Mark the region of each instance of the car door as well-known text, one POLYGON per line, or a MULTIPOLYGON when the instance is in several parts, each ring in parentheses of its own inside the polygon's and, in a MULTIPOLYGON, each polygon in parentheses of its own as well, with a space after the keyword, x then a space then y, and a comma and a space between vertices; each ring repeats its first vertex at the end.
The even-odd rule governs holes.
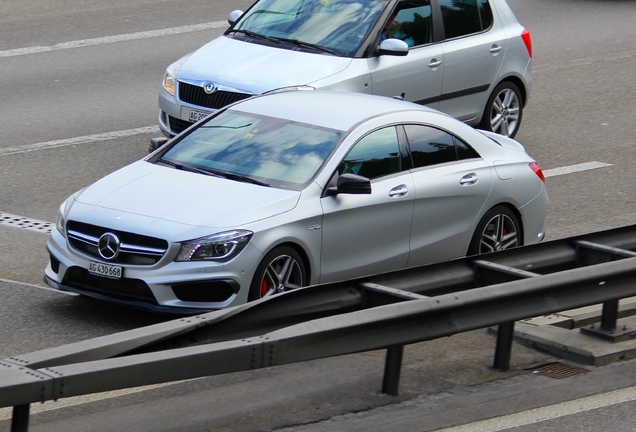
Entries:
POLYGON ((335 196, 327 196, 321 199, 323 211, 322 233, 321 274, 320 283, 342 280, 404 268, 409 254, 409 239, 413 214, 414 187, 410 171, 402 169, 402 155, 399 145, 396 127, 391 126, 371 132, 356 143, 341 162, 335 176, 345 173, 357 174, 371 179, 372 191, 367 195, 339 194, 335 196))
POLYGON ((476 151, 456 137, 447 132, 430 126, 420 125, 404 125, 414 166, 412 173, 415 185, 415 194, 414 215, 410 245, 411 252, 408 262, 408 267, 423 265, 464 256, 467 251, 475 221, 490 194, 493 181, 491 169, 476 151))
POLYGON ((444 60, 444 74, 442 90, 443 98, 438 106, 440 110, 464 121, 468 121, 480 115, 486 103, 491 85, 495 83, 504 58, 507 41, 506 36, 501 26, 494 22, 491 8, 487 0, 439 0, 445 32, 445 40, 442 44, 444 60))
POLYGON ((398 4, 386 22, 379 41, 389 38, 401 39, 410 46, 408 55, 402 56, 382 55, 368 59, 372 85, 372 93, 391 97, 404 95, 405 99, 437 108, 440 93, 442 88, 443 70, 443 54, 441 46, 435 42, 431 5, 429 0, 415 0, 398 4))

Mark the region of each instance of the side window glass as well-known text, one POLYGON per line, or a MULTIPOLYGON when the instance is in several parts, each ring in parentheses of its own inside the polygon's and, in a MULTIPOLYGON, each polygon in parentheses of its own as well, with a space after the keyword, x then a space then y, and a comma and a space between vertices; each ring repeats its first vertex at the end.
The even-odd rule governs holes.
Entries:
POLYGON ((480 158, 480 155, 471 147, 462 141, 455 137, 455 141, 458 160, 471 159, 476 158, 480 158))
POLYGON ((432 127, 419 125, 405 125, 404 127, 406 132, 412 157, 414 168, 416 168, 460 160, 476 158, 480 157, 478 153, 471 147, 459 139, 446 132, 432 127))
POLYGON ((401 171, 399 146, 397 134, 395 127, 389 127, 373 132, 360 140, 349 152, 338 167, 339 174, 348 173, 354 173, 372 179, 399 172, 401 171))
POLYGON ((426 126, 418 125, 405 125, 406 132, 412 156, 413 163, 415 168, 433 165, 457 160, 457 156, 455 148, 455 143, 452 135, 438 129, 426 126))
POLYGON ((477 3, 478 0, 439 0, 441 9, 445 32, 446 39, 458 37, 482 31, 481 21, 477 3))
POLYGON ((481 26, 482 30, 488 29, 492 25, 493 19, 492 10, 488 0, 478 0, 479 5, 479 9, 481 21, 481 26))
POLYGON ((382 40, 388 38, 396 38, 405 41, 409 47, 417 46, 427 44, 432 42, 432 20, 430 0, 420 0, 415 2, 409 2, 407 7, 398 7, 391 16, 388 21, 382 34, 382 40))

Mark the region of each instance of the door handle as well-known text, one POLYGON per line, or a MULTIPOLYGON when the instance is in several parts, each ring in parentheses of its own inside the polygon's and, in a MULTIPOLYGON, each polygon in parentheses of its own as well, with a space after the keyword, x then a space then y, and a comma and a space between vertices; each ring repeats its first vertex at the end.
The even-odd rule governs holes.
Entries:
POLYGON ((490 49, 489 52, 492 54, 498 54, 503 48, 503 47, 496 45, 498 44, 493 44, 490 49))
POLYGON ((475 173, 471 173, 466 175, 460 179, 460 184, 463 186, 470 186, 476 184, 478 181, 478 177, 475 173))
POLYGON ((434 69, 438 68, 442 63, 442 61, 438 61, 438 60, 434 58, 432 59, 431 59, 428 65, 429 68, 434 69))
POLYGON ((389 191, 389 196, 393 198, 405 196, 408 194, 408 187, 405 185, 400 185, 395 187, 389 191))

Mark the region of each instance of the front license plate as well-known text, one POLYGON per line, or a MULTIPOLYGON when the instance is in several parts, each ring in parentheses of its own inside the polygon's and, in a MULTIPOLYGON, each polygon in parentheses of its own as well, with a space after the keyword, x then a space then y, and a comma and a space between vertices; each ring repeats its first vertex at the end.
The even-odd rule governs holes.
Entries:
POLYGON ((192 122, 196 122, 206 117, 210 114, 212 113, 208 112, 194 110, 190 110, 189 116, 189 120, 192 122))
POLYGON ((116 279, 120 279, 123 274, 123 267, 100 263, 98 262, 90 262, 88 267, 88 271, 90 274, 109 278, 116 279))

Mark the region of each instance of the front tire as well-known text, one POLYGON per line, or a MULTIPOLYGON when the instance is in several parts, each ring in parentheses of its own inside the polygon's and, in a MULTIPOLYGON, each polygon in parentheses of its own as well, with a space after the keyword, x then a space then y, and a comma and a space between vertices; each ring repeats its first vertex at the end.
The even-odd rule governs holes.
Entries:
POLYGON ((518 131, 521 123, 523 111, 523 100, 519 89, 513 82, 503 82, 496 87, 489 98, 482 119, 480 126, 482 129, 490 131, 513 138, 518 131))
POLYGON ((280 246, 269 252, 263 259, 257 268, 251 284, 248 300, 251 301, 271 296, 271 295, 306 286, 306 274, 304 262, 296 250, 289 246, 280 246))
POLYGON ((468 255, 475 255, 503 250, 514 248, 522 245, 522 237, 520 224, 518 218, 509 208, 502 206, 496 206, 486 213, 479 223, 473 236, 468 251, 468 255))

